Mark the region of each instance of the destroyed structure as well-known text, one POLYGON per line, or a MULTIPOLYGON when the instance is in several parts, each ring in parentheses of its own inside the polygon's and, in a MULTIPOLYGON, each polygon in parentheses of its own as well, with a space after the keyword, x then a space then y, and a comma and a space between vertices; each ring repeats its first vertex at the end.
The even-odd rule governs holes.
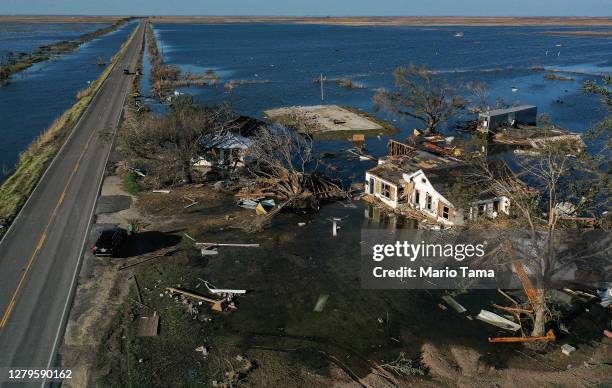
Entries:
POLYGON ((520 125, 526 125, 535 126, 537 123, 537 107, 532 105, 519 105, 521 106, 512 107, 505 109, 497 109, 484 112, 479 114, 478 130, 482 132, 496 132, 501 128, 512 127, 520 125))
POLYGON ((468 208, 462 208, 460 199, 462 186, 466 184, 476 168, 454 158, 438 156, 427 151, 417 149, 407 144, 391 140, 389 144, 389 156, 379 159, 378 165, 366 172, 365 190, 366 196, 391 208, 400 213, 414 216, 415 214, 433 223, 450 226, 463 224, 465 218, 474 219, 480 215, 495 218, 500 214, 509 214, 510 202, 508 198, 487 192, 481 192, 478 200, 470 202, 468 208))
POLYGON ((194 163, 194 167, 215 168, 237 168, 244 167, 245 163, 245 158, 248 150, 253 144, 251 137, 255 135, 258 129, 265 125, 262 121, 252 118, 244 116, 240 116, 228 124, 231 129, 226 132, 220 133, 211 138, 202 139, 203 148, 207 150, 206 154, 200 156, 194 163))
POLYGON ((566 129, 560 128, 553 125, 545 127, 541 127, 537 125, 537 107, 532 105, 522 105, 520 106, 503 109, 490 110, 479 114, 477 130, 488 134, 494 143, 511 145, 519 147, 519 149, 529 149, 536 150, 544 148, 544 146, 553 142, 562 142, 572 146, 572 148, 579 150, 585 146, 584 142, 579 134, 573 133, 566 129))

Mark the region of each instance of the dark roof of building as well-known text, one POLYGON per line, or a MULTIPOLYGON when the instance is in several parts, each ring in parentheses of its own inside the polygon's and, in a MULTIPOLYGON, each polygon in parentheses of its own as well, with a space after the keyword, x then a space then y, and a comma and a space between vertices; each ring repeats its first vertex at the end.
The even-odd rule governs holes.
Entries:
POLYGON ((240 136, 248 137, 252 135, 262 127, 266 125, 266 123, 258 119, 247 116, 239 116, 232 120, 229 124, 233 132, 237 132, 240 136))

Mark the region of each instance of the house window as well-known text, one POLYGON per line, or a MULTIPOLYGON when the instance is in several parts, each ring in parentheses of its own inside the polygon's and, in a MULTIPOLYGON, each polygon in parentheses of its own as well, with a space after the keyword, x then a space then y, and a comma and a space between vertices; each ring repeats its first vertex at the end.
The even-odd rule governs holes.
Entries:
POLYGON ((447 206, 443 206, 443 208, 442 217, 446 219, 449 219, 449 210, 450 210, 447 206))
POLYGON ((421 179, 422 183, 426 183, 427 182, 425 178, 423 178, 421 179))
POLYGON ((420 192, 419 190, 415 190, 415 202, 416 204, 420 204, 420 192))
POLYGON ((495 212, 499 212, 499 208, 500 202, 499 200, 495 200, 493 203, 493 209, 495 212))
POLYGON ((381 196, 386 197, 384 198, 390 199, 391 195, 391 187, 389 184, 382 182, 381 187, 381 196))
POLYGON ((482 215, 486 213, 486 204, 482 204, 478 206, 478 215, 482 215))
POLYGON ((426 195, 426 209, 431 211, 432 209, 432 199, 431 195, 427 194, 426 195))

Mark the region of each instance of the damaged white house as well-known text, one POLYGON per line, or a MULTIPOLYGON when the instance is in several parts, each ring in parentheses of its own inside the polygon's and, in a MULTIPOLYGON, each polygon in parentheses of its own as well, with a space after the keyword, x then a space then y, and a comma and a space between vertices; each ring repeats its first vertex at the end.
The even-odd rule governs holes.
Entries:
POLYGON ((469 173, 470 166, 459 164, 423 151, 414 150, 413 154, 392 158, 383 158, 379 161, 379 165, 367 171, 365 175, 365 190, 367 195, 372 197, 393 209, 402 210, 416 210, 425 217, 442 225, 461 225, 466 217, 470 220, 482 215, 493 218, 501 214, 510 214, 510 202, 508 198, 503 196, 496 196, 491 193, 482 193, 479 200, 470 202, 467 206, 460 206, 461 184, 469 173))

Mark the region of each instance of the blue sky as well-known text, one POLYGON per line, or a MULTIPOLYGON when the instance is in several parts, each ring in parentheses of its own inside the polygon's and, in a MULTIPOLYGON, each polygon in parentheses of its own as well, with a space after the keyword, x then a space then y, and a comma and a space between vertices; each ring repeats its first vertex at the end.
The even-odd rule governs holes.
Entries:
POLYGON ((425 16, 429 15, 460 16, 610 16, 612 9, 612 0, 417 0, 255 0, 0 0, 0 14, 122 14, 171 15, 267 15, 352 16, 425 16))

